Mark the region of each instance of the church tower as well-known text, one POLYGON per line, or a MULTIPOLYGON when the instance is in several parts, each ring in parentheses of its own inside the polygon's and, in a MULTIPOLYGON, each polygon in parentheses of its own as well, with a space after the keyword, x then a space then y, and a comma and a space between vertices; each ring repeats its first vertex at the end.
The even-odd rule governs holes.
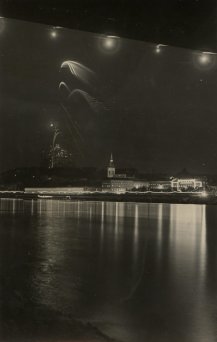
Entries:
POLYGON ((108 167, 107 168, 107 177, 109 178, 113 178, 115 175, 115 168, 113 160, 113 158, 112 153, 111 155, 108 167))

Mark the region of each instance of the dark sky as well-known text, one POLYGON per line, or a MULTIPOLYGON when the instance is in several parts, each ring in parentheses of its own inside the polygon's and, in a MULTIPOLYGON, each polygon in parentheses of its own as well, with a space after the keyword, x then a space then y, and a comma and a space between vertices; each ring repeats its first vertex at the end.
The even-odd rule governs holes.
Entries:
POLYGON ((191 172, 200 173, 216 173, 217 167, 217 95, 217 55, 188 50, 179 48, 104 36, 12 20, 0 19, 0 26, 0 144, 0 171, 23 166, 35 166, 40 165, 42 151, 48 149, 52 139, 52 129, 48 126, 55 121, 62 133, 56 141, 73 153, 76 165, 104 167, 112 151, 117 167, 135 167, 146 172, 167 172, 172 175, 185 167, 191 172), (71 73, 69 67, 60 68, 62 63, 69 60, 81 63, 79 69, 71 73), (74 95, 68 97, 68 90, 63 87, 59 88, 60 82, 64 82, 74 95))

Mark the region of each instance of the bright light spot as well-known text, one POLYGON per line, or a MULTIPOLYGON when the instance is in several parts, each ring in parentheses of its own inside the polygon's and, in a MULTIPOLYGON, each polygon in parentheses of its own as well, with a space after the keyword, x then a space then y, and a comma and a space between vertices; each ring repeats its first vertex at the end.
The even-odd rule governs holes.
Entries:
POLYGON ((56 38, 57 36, 57 31, 56 30, 52 30, 50 34, 52 38, 56 38))
POLYGON ((158 46, 157 46, 155 51, 157 52, 155 53, 160 53, 161 51, 160 47, 158 46))
POLYGON ((202 197, 207 197, 207 192, 205 191, 204 190, 201 194, 202 197))
POLYGON ((120 41, 119 37, 115 36, 101 36, 99 40, 99 45, 100 49, 104 51, 104 52, 111 53, 116 53, 119 49, 120 45, 120 41))
POLYGON ((199 57, 198 59, 199 63, 203 64, 201 65, 205 65, 209 63, 210 63, 211 58, 209 57, 211 56, 205 53, 202 53, 199 57))
POLYGON ((52 123, 51 122, 50 127, 54 127, 54 124, 52 123))
POLYGON ((107 49, 113 49, 115 47, 116 43, 114 39, 110 37, 109 37, 105 39, 104 42, 104 47, 107 49))
POLYGON ((216 54, 208 52, 195 52, 193 56, 194 64, 198 69, 205 70, 209 70, 213 69, 213 68, 216 64, 216 54))
POLYGON ((160 48, 168 46, 164 44, 159 44, 157 45, 156 46, 155 51, 158 55, 160 53, 162 49, 160 48))

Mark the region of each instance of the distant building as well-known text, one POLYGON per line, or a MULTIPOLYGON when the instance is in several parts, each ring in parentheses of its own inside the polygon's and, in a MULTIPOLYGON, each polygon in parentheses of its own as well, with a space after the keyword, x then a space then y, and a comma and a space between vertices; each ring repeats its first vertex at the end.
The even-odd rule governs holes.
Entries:
POLYGON ((134 179, 133 182, 134 186, 133 187, 134 190, 142 189, 144 190, 148 190, 149 184, 150 183, 146 180, 134 179))
POLYGON ((26 194, 45 195, 70 195, 75 194, 82 193, 85 191, 84 187, 38 187, 30 188, 26 187, 24 191, 25 191, 26 194))
POLYGON ((190 176, 186 170, 180 177, 167 179, 151 180, 148 181, 146 180, 137 179, 133 177, 127 177, 127 174, 119 174, 114 171, 116 171, 112 154, 107 169, 107 179, 102 182, 102 191, 107 192, 115 192, 120 193, 128 191, 142 191, 165 192, 176 191, 180 192, 195 191, 200 191, 204 190, 205 186, 204 180, 190 176))
POLYGON ((102 182, 102 191, 105 192, 115 192, 119 193, 129 191, 136 188, 140 188, 146 186, 147 186, 147 182, 134 179, 134 177, 127 177, 127 173, 116 173, 112 153, 111 156, 108 167, 107 168, 107 178, 106 180, 102 182))
POLYGON ((116 169, 115 168, 112 153, 111 155, 108 167, 107 168, 107 178, 125 178, 128 176, 124 173, 125 174, 119 173, 121 174, 116 173, 116 169))
POLYGON ((209 185, 208 188, 209 193, 213 195, 217 196, 217 185, 209 185))
POLYGON ((164 191, 170 191, 171 189, 171 181, 169 180, 152 180, 148 182, 148 189, 151 191, 157 191, 155 192, 164 191))
POLYGON ((196 190, 203 189, 204 187, 204 183, 201 179, 195 178, 173 178, 171 181, 171 186, 172 190, 179 191, 196 190))
POLYGON ((133 180, 123 179, 109 179, 104 181, 103 180, 102 187, 102 191, 106 192, 125 192, 128 190, 129 190, 133 189, 134 185, 134 184, 133 180))

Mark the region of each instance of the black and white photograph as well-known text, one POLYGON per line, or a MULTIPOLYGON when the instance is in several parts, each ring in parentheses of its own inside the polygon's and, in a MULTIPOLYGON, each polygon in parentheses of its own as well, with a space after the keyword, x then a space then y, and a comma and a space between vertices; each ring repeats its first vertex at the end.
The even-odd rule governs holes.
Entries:
POLYGON ((0 256, 0 341, 7 342, 216 342, 217 335, 217 49, 184 47, 162 41, 135 39, 109 32, 97 32, 6 17, 1 16, 0 22, 0 256))

